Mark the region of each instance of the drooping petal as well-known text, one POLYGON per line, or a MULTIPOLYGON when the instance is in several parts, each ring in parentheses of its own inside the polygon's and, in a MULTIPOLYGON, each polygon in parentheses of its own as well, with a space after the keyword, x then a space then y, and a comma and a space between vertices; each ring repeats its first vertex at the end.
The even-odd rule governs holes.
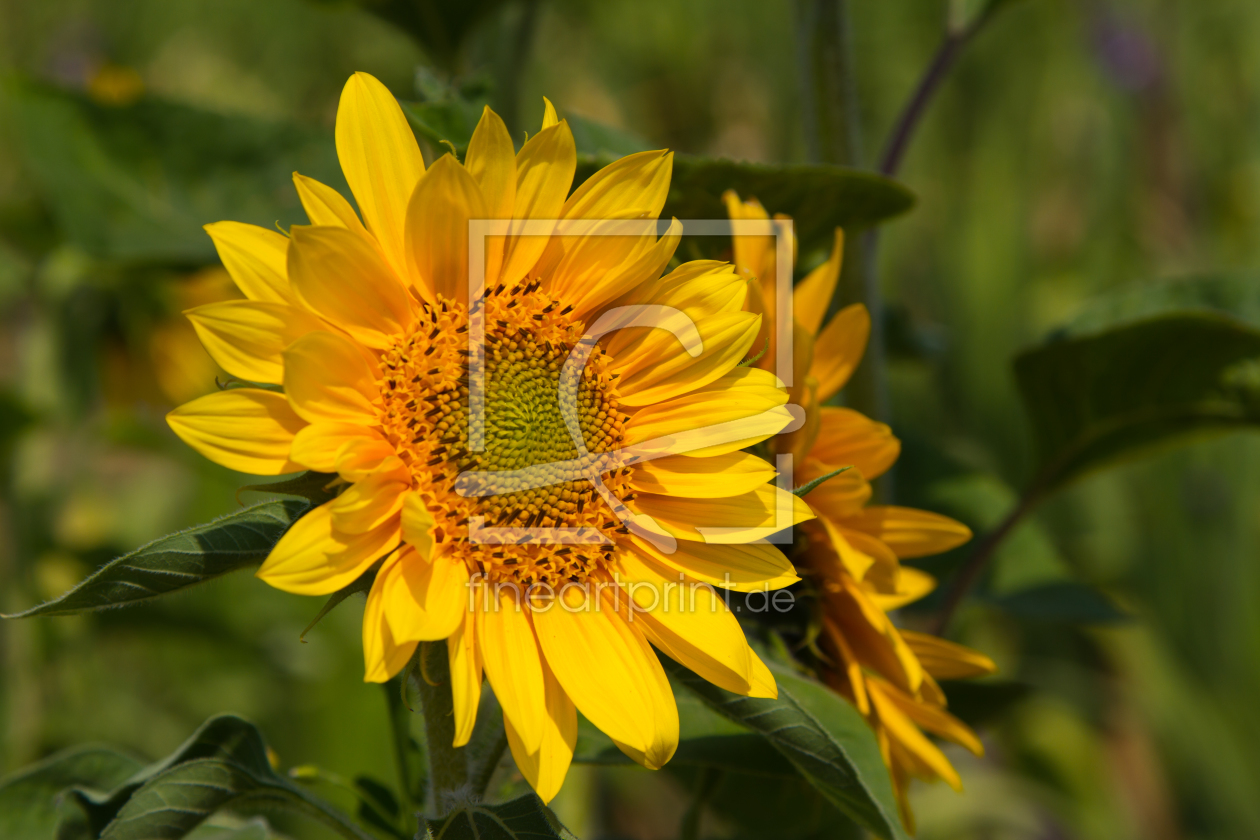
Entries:
POLYGON ((256 475, 276 475, 301 470, 300 466, 290 461, 289 454, 294 437, 306 423, 290 406, 284 395, 259 389, 239 388, 206 395, 181 406, 167 415, 168 424, 184 442, 212 461, 233 470, 256 475))
POLYGON ((467 744, 475 726, 482 686, 483 668, 480 649, 476 642, 476 625, 475 614, 471 611, 466 611, 454 631, 447 637, 448 657, 455 727, 453 746, 460 747, 467 744))
POLYGON ((641 631, 616 612, 610 601, 597 601, 598 595, 586 595, 576 587, 565 590, 544 610, 534 610, 534 623, 545 658, 565 692, 588 719, 609 736, 639 752, 646 767, 659 768, 672 756, 678 741, 677 708, 660 664, 641 631))
POLYGON ((487 208, 480 189, 473 178, 452 155, 443 155, 425 174, 417 186, 408 206, 406 233, 406 248, 413 276, 420 278, 425 286, 436 295, 461 303, 468 302, 468 278, 469 219, 487 219, 487 208))
POLYGON ((541 743, 536 750, 528 750, 508 718, 504 718, 505 729, 514 760, 518 768, 543 802, 547 803, 559 792, 572 760, 577 738, 577 719, 575 706, 558 682, 544 660, 543 665, 546 694, 546 715, 543 719, 543 734, 541 743))
POLYGON ((793 288, 793 316, 796 322, 811 335, 817 334, 820 326, 831 300, 841 272, 844 246, 844 232, 838 227, 835 231, 835 240, 831 254, 827 261, 813 270, 793 288))
POLYGON ((804 483, 842 466, 853 466, 864 478, 872 480, 883 474, 896 460, 900 452, 900 443, 887 425, 869 419, 853 409, 834 407, 823 407, 820 412, 818 434, 798 472, 798 481, 804 483))
POLYGON ((821 514, 837 522, 858 514, 871 496, 872 490, 870 485, 863 476, 854 469, 850 469, 825 481, 807 493, 804 497, 811 507, 821 514))
POLYGON ((249 300, 282 303, 292 302, 292 295, 288 278, 286 263, 289 240, 278 232, 255 226, 232 221, 224 221, 205 226, 225 267, 240 290, 249 300))
POLYGON ((228 373, 246 381, 277 384, 283 381, 283 350, 296 339, 309 332, 326 328, 320 320, 305 310, 288 304, 247 300, 213 303, 185 311, 207 353, 228 373))
POLYGON ((285 373, 284 384, 286 393, 295 413, 313 423, 331 421, 373 426, 378 424, 377 404, 381 401, 375 375, 360 351, 350 340, 335 334, 321 331, 308 334, 292 344, 284 353, 285 373))
POLYGON ((301 202, 312 226, 342 226, 366 238, 368 233, 351 205, 338 191, 314 179, 295 172, 293 178, 301 202))
POLYGON ((356 579, 374 562, 394 549, 399 543, 401 534, 396 520, 368 533, 350 536, 334 533, 331 505, 324 504, 308 512, 291 527, 276 545, 256 574, 267 583, 286 592, 308 595, 326 595, 341 589, 356 579))
POLYGON ((846 527, 865 532, 887 544, 901 558, 914 558, 943 552, 967 542, 972 536, 970 529, 961 523, 939 514, 910 508, 894 506, 869 506, 845 520, 846 527))
POLYGON ((852 304, 836 314, 817 336, 814 351, 814 361, 810 373, 818 382, 817 397, 820 402, 825 402, 845 385, 862 359, 870 330, 870 316, 863 304, 852 304))
POLYGON ((337 151, 341 166, 368 228, 379 242, 389 264, 398 277, 406 277, 408 263, 404 246, 404 232, 408 203, 417 183, 424 172, 424 162, 414 135, 398 102, 383 84, 369 74, 358 72, 349 79, 343 90, 338 108, 335 133, 337 151))
POLYGON ((445 556, 422 558, 411 547, 404 547, 396 556, 397 572, 387 593, 386 617, 396 640, 435 641, 445 639, 452 634, 470 612, 471 595, 468 586, 469 575, 465 564, 445 556))
POLYGON ((518 593, 514 587, 480 583, 474 593, 477 616, 477 640, 480 646, 485 674, 504 710, 505 719, 511 722, 527 753, 536 752, 542 743, 546 717, 545 688, 541 655, 527 606, 518 603, 518 593))
POLYGON ((383 260, 379 252, 369 241, 346 228, 337 226, 294 226, 291 230, 293 244, 289 252, 289 271, 296 294, 311 309, 367 347, 382 349, 411 325, 413 318, 411 299, 406 290, 383 260))
POLYGON ((923 665, 924 669, 934 677, 942 679, 961 679, 994 673, 997 669, 993 660, 981 653, 966 647, 932 635, 902 629, 902 636, 923 665))
POLYGON ((962 789, 961 780, 952 765, 940 750, 928 740, 901 708, 889 698, 889 685, 878 680, 871 680, 868 684, 872 704, 881 724, 888 729, 889 735, 923 762, 938 776, 957 791, 962 789))
POLYGON ((871 592, 870 596, 873 602, 881 609, 888 612, 919 600, 935 589, 937 580, 927 573, 917 569, 903 566, 897 578, 895 589, 890 593, 871 592))

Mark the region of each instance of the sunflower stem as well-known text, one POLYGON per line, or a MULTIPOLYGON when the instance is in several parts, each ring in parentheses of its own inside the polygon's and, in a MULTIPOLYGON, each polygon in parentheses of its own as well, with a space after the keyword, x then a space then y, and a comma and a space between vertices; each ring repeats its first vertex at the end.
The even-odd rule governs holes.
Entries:
POLYGON ((423 756, 419 746, 411 735, 410 722, 411 711, 407 707, 404 700, 405 680, 401 677, 396 677, 383 684, 393 739, 401 800, 408 814, 414 816, 422 809, 424 796, 424 779, 423 756))
POLYGON ((465 748, 452 746, 455 735, 454 712, 450 681, 448 654, 445 642, 422 643, 419 655, 422 666, 417 683, 425 721, 430 783, 429 809, 434 816, 443 818, 457 800, 465 797, 468 791, 468 768, 465 748))

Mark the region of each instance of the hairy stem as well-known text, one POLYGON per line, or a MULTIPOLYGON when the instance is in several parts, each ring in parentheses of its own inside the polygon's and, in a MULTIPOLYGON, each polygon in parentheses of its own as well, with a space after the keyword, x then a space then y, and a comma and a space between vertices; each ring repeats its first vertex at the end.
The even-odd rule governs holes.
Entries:
POLYGON ((936 635, 944 636, 956 612, 962 601, 975 585, 999 546, 1012 531, 1040 502, 1044 496, 1040 491, 1033 489, 1026 493, 1015 508, 979 542, 966 562, 953 577, 932 631, 936 635))
POLYGON ((425 721, 429 760, 430 810, 437 817, 445 816, 453 799, 468 786, 468 767, 464 748, 453 747, 455 730, 447 648, 445 642, 423 643, 420 654, 421 664, 418 685, 425 721))

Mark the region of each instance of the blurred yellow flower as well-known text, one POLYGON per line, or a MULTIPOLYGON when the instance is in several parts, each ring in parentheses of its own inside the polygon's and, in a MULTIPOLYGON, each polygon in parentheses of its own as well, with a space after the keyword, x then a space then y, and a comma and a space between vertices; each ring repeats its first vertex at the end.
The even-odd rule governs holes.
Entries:
POLYGON ((87 81, 87 92, 90 98, 101 104, 115 106, 129 105, 139 99, 143 94, 145 86, 138 72, 133 68, 107 63, 103 63, 92 72, 87 81))
POLYGON ((747 284, 726 263, 688 263, 661 277, 680 239, 676 221, 664 236, 510 235, 487 240, 485 290, 468 313, 469 220, 656 219, 668 194, 672 155, 646 151, 609 164, 568 195, 577 162, 573 136, 548 103, 542 128, 516 152, 501 118, 486 108, 462 162, 445 155, 427 169, 400 106, 379 81, 360 72, 344 88, 336 123, 337 154, 364 218, 328 186, 294 175, 311 226, 293 226, 290 236, 229 221, 208 226, 224 264, 248 299, 195 307, 188 315, 208 352, 228 373, 246 382, 283 385, 283 391, 248 386, 210 394, 169 414, 171 428, 204 456, 239 471, 272 475, 304 469, 337 474, 345 492, 302 517, 277 544, 257 574, 278 589, 309 595, 335 593, 378 564, 363 623, 366 679, 383 682, 405 665, 420 641, 447 640, 458 747, 472 735, 484 669, 502 707, 515 762, 544 801, 557 793, 573 755, 579 709, 636 761, 656 769, 671 758, 678 741, 678 710, 652 644, 709 680, 740 695, 775 696, 774 679, 746 642, 739 624, 711 586, 777 588, 797 580, 787 559, 769 544, 712 545, 696 529, 735 525, 755 534, 785 508, 794 524, 811 516, 804 502, 768 483, 775 470, 740 449, 785 427, 787 394, 773 374, 739 367, 760 328, 761 317, 743 310, 747 284), (735 423, 740 439, 650 461, 618 462, 590 473, 565 465, 721 422, 735 423), (666 330, 631 327, 596 342, 582 339, 604 312, 632 304, 669 306, 686 315, 703 341, 691 354, 666 330), (484 390, 471 394, 469 329, 484 325, 484 390), (576 538, 562 545, 533 539, 536 528, 569 529, 576 538), (470 493, 459 477, 479 472, 494 490, 470 493), (565 361, 580 343, 590 356, 571 373, 565 361), (471 437, 473 411, 484 412, 484 436, 475 444, 471 437), (510 533, 510 540, 474 540, 474 528, 510 533), (670 586, 690 599, 671 609, 670 586))
MULTIPOLYGON (((929 594, 936 582, 923 571, 902 566, 900 560, 944 552, 971 539, 965 525, 938 514, 899 506, 870 505, 871 481, 888 471, 900 453, 900 444, 886 424, 872 421, 853 409, 823 405, 842 389, 860 362, 869 336, 869 315, 860 303, 844 308, 823 327, 823 319, 841 273, 844 237, 838 228, 830 257, 793 288, 793 401, 807 409, 803 427, 772 440, 777 452, 793 454, 797 487, 849 466, 805 496, 816 518, 802 525, 808 545, 801 557, 819 589, 821 606, 819 648, 824 657, 823 679, 858 708, 875 730, 907 829, 915 827, 907 796, 909 778, 942 779, 960 790, 958 773, 939 749, 923 734, 923 729, 981 754, 984 748, 972 731, 946 711, 946 699, 935 678, 956 679, 990 673, 996 668, 986 656, 938 638, 897 628, 887 613, 929 594)), ((747 277, 762 279, 774 263, 772 237, 735 237, 736 268, 747 277)), ((755 199, 745 202, 731 191, 724 197, 732 219, 768 219, 768 214, 755 199)), ((769 312, 774 290, 763 282, 762 306, 769 312)), ((760 364, 773 365, 769 352, 760 364)))
POLYGON ((217 390, 216 379, 222 371, 202 345, 192 324, 184 312, 192 308, 242 298, 228 273, 220 267, 211 267, 169 284, 169 292, 174 301, 176 313, 156 325, 150 334, 149 349, 154 375, 163 394, 174 405, 217 390))

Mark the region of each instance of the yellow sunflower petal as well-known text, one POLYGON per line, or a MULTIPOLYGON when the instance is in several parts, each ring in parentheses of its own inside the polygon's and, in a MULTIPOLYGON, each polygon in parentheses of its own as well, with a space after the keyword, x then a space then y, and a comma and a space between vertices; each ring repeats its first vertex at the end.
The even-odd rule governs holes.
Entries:
MULTIPOLYGON (((519 220, 553 220, 558 219, 576 169, 576 149, 571 131, 564 121, 540 131, 526 142, 516 157, 517 183, 513 218, 519 220)), ((541 256, 549 241, 547 236, 513 234, 506 243, 504 250, 504 268, 499 281, 510 286, 524 278, 541 256)))
POLYGON ((401 537, 397 521, 367 533, 350 536, 334 533, 330 504, 324 504, 310 511, 293 524, 276 545, 258 571, 257 576, 272 586, 287 592, 306 595, 323 595, 332 593, 353 582, 373 563, 397 546, 401 537))
POLYGON ((852 304, 839 312, 818 335, 815 343, 814 360, 810 373, 818 382, 817 397, 820 402, 824 402, 841 389, 847 382, 862 359, 870 330, 870 318, 864 304, 852 304))
POLYGON ((405 666, 415 651, 417 642, 400 642, 395 639, 385 615, 387 603, 387 593, 397 573, 395 558, 388 559, 378 574, 369 593, 363 619, 363 642, 365 662, 365 682, 386 682, 405 666))
POLYGON ((343 90, 338 108, 335 133, 337 151, 343 172, 361 210, 368 229, 373 233, 397 276, 405 278, 408 264, 404 245, 404 230, 408 204, 415 186, 424 172, 424 162, 414 135, 398 102, 383 84, 368 74, 359 72, 350 77, 343 90))
POLYGON ((711 584, 719 588, 742 592, 753 591, 767 591, 785 587, 800 580, 791 562, 775 545, 764 543, 717 545, 687 541, 679 542, 674 553, 665 554, 649 542, 636 536, 631 539, 630 547, 640 555, 639 559, 664 578, 674 577, 680 574, 687 580, 711 584))
POLYGON ((711 499, 672 498, 653 494, 642 494, 631 503, 637 510, 650 516, 669 533, 680 539, 720 544, 742 543, 761 538, 814 517, 805 501, 773 485, 764 485, 751 492, 735 496, 711 499))
MULTIPOLYGON (((835 521, 841 521, 858 514, 870 498, 872 491, 869 482, 856 470, 850 469, 825 481, 806 494, 804 498, 813 509, 835 521)), ((808 480, 800 477, 797 483, 808 480)))
POLYGON ((311 422, 336 421, 372 426, 378 423, 377 404, 380 398, 375 382, 376 377, 358 348, 347 338, 328 332, 308 333, 284 351, 285 374, 284 385, 287 396, 297 414, 311 422))
POLYGON ((621 377, 619 384, 623 406, 642 406, 679 396, 702 387, 731 372, 746 355, 759 328, 760 317, 746 312, 733 312, 695 323, 704 345, 698 356, 691 357, 673 334, 664 330, 654 329, 615 357, 609 369, 621 377))
POLYGON ((367 232, 351 205, 338 191, 314 179, 295 172, 293 178, 300 200, 312 226, 342 226, 362 236, 367 236, 367 232))
POLYGON ((469 612, 470 597, 468 586, 469 575, 465 563, 443 556, 432 559, 421 558, 414 549, 405 546, 397 555, 398 575, 386 601, 385 614, 395 639, 401 640, 434 641, 445 639, 455 632, 469 612))
POLYGON ((347 481, 352 482, 361 481, 385 467, 385 462, 391 459, 398 460, 394 447, 387 441, 381 438, 365 436, 346 441, 338 450, 335 458, 334 471, 347 481))
POLYGON ((558 124, 559 120, 557 112, 552 102, 545 96, 544 101, 545 108, 540 130, 544 130, 558 124))
POLYGON ((333 517, 333 528, 340 534, 360 534, 378 528, 401 512, 404 496, 409 487, 409 476, 399 460, 398 469, 379 472, 353 484, 329 504, 333 517))
POLYGON ((543 661, 546 690, 546 715, 543 720, 543 735, 541 743, 535 751, 527 750, 508 717, 504 718, 505 728, 512 754, 518 768, 542 801, 547 804, 559 792, 572 760, 577 738, 577 725, 576 708, 543 661))
POLYGON ((407 495, 403 503, 402 514, 402 525, 404 541, 413 546, 421 558, 429 560, 433 549, 433 537, 431 532, 435 522, 434 516, 425 503, 420 493, 412 492, 407 495))
POLYGON ((292 297, 286 266, 289 239, 277 232, 256 226, 232 221, 223 221, 203 227, 213 240, 221 260, 239 289, 249 300, 282 303, 291 303, 292 297))
POLYGON ((835 232, 835 240, 831 254, 827 261, 813 270, 793 288, 793 314, 795 321, 811 335, 817 334, 832 297, 841 272, 844 246, 844 233, 838 227, 835 232))
POLYGON ((578 187, 564 204, 561 217, 567 219, 597 219, 624 218, 632 213, 649 218, 658 218, 667 197, 672 170, 673 153, 665 150, 639 152, 623 157, 599 170, 578 187))
POLYGON ((712 498, 749 492, 777 476, 777 471, 764 459, 745 452, 733 452, 706 458, 672 456, 644 462, 635 466, 630 479, 632 489, 656 494, 694 498, 712 498))
POLYGON ((845 526, 870 534, 885 543, 901 558, 913 558, 940 553, 961 545, 971 539, 972 534, 969 528, 956 520, 931 512, 896 506, 868 506, 858 513, 846 518, 845 526))
POLYGON ((644 282, 658 278, 673 257, 682 236, 682 225, 674 218, 664 235, 658 241, 651 237, 591 236, 588 241, 616 242, 627 239, 639 239, 635 247, 627 247, 623 242, 609 253, 619 258, 610 268, 576 249, 570 251, 545 286, 556 298, 577 301, 574 305, 575 317, 584 318, 644 282), (571 261, 581 265, 577 270, 567 265, 571 261))
POLYGON ((868 688, 874 709, 882 725, 887 729, 889 736, 926 765, 936 775, 956 790, 962 790, 962 784, 956 770, 940 750, 918 728, 902 706, 892 700, 891 695, 898 690, 881 680, 869 680, 868 688))
POLYGON ((283 380, 283 349, 306 333, 325 327, 319 319, 302 309, 282 303, 251 301, 223 301, 194 308, 185 312, 207 352, 227 373, 247 381, 278 384, 283 380))
POLYGON ((284 395, 258 389, 238 388, 206 395, 183 405, 167 414, 167 423, 184 442, 212 461, 233 470, 256 475, 276 475, 301 470, 300 466, 290 461, 289 454, 294 437, 306 423, 293 411, 284 395))
POLYGON ((858 412, 847 408, 823 407, 820 412, 818 434, 800 469, 798 479, 802 484, 840 467, 852 465, 864 477, 872 480, 883 474, 896 460, 900 452, 900 443, 887 425, 869 419, 858 412))
POLYGON ((451 686, 455 727, 453 746, 460 747, 467 744, 475 726, 482 686, 483 672, 480 649, 476 642, 476 624, 474 612, 465 611, 462 619, 447 639, 449 670, 451 677, 451 686))
POLYGON ((626 598, 629 617, 657 648, 712 683, 737 694, 747 695, 753 690, 751 652, 739 622, 712 586, 663 577, 639 559, 634 551, 619 553, 621 591, 613 595, 626 598))
POLYGON ((393 454, 393 450, 375 429, 360 424, 329 421, 321 421, 305 426, 295 435, 290 454, 292 460, 306 468, 320 472, 331 473, 336 471, 337 457, 343 446, 349 442, 363 439, 384 444, 388 449, 388 454, 393 454))
POLYGON ((993 660, 979 652, 958 644, 928 634, 902 630, 902 635, 909 647, 920 660, 927 672, 934 677, 942 679, 962 679, 990 674, 996 671, 997 667, 993 660))
POLYGON ((534 623, 541 648, 560 685, 586 717, 609 736, 641 752, 645 766, 657 768, 669 760, 677 746, 678 732, 677 708, 660 664, 641 632, 616 612, 609 601, 600 602, 597 595, 578 597, 580 590, 575 587, 563 592, 544 610, 534 611, 534 623))
MULTIPOLYGON (((701 388, 644 407, 634 413, 626 425, 626 444, 630 445, 667 437, 690 440, 702 440, 702 430, 716 425, 749 419, 785 404, 788 396, 780 381, 770 372, 751 368, 736 368, 701 388)), ((746 445, 742 439, 727 444, 732 450, 746 445)), ((719 454, 720 444, 705 449, 705 454, 719 454)))
POLYGON ((870 597, 880 609, 888 612, 919 600, 935 589, 937 580, 927 573, 917 569, 903 566, 897 578, 895 590, 890 593, 870 593, 870 597))
POLYGON ((412 270, 434 294, 458 302, 466 303, 468 299, 468 275, 469 219, 487 219, 487 208, 480 189, 473 178, 452 155, 443 155, 425 174, 416 187, 407 211, 406 246, 412 270))
MULTIPOLYGON (((515 205, 517 177, 515 151, 511 138, 501 118, 486 106, 470 141, 464 160, 464 167, 481 190, 488 219, 511 219, 515 205)), ((484 276, 488 288, 502 273, 503 253, 506 242, 505 236, 488 236, 486 242, 486 257, 484 276)))
POLYGON ((343 227, 331 226, 295 226, 290 230, 294 241, 289 252, 289 271, 297 295, 308 307, 367 347, 382 349, 413 322, 411 298, 396 276, 383 261, 379 252, 364 238, 343 227))
POLYGON ((518 604, 516 591, 511 587, 502 587, 496 592, 493 584, 482 583, 474 593, 477 622, 476 632, 486 676, 503 708, 505 719, 510 720, 527 752, 536 752, 542 742, 546 716, 545 687, 540 650, 526 606, 518 604))

